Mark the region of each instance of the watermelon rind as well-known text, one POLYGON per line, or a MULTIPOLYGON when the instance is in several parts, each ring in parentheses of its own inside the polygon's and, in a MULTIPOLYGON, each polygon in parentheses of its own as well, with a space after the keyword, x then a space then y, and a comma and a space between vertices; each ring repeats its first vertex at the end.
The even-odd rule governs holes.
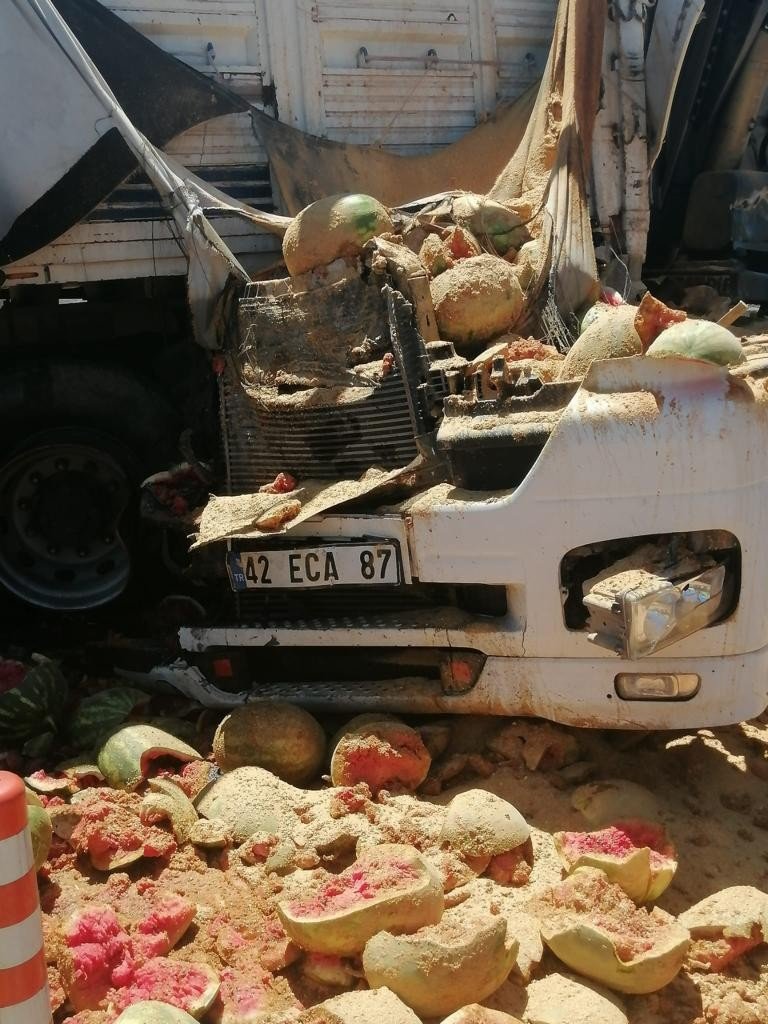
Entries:
POLYGON ((183 762, 201 759, 200 753, 188 744, 153 726, 144 724, 132 724, 123 726, 109 736, 99 751, 97 759, 98 766, 110 786, 117 789, 132 790, 138 787, 146 776, 151 760, 161 757, 174 758, 183 762))

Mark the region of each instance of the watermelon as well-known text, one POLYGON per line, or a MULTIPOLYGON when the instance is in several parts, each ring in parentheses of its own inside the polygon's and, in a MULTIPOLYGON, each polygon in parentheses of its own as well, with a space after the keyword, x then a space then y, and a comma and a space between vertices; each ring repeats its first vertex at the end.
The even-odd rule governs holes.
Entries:
POLYGON ((27 673, 27 666, 20 662, 12 659, 0 658, 0 693, 4 693, 11 689, 16 688, 22 683, 27 673))
POLYGON ((341 736, 334 749, 331 760, 331 778, 334 786, 354 786, 359 783, 366 783, 374 795, 383 789, 414 790, 425 780, 431 765, 431 758, 418 732, 401 722, 396 721, 378 720, 359 725, 341 736))
POLYGON ((379 931, 411 932, 440 920, 443 910, 443 890, 437 871, 412 847, 396 844, 383 844, 363 852, 354 864, 339 874, 328 876, 315 892, 297 899, 289 898, 278 901, 278 912, 287 933, 297 945, 308 951, 349 957, 362 951, 368 939, 379 931))
MULTIPOLYGON (((371 1024, 376 1021, 382 1024, 420 1024, 419 1017, 393 993, 385 987, 374 990, 343 993, 325 1001, 313 1009, 332 1014, 328 1018, 324 1016, 318 1019, 317 1024, 323 1024, 338 1020, 343 1024, 371 1024)), ((304 1024, 303 1016, 298 1020, 304 1024)), ((311 1024, 308 1019, 305 1024, 311 1024)))
POLYGON ((456 223, 466 229, 482 242, 488 242, 499 255, 505 255, 512 249, 519 249, 530 237, 529 233, 518 214, 499 203, 484 196, 471 193, 465 193, 453 198, 452 214, 456 223))
POLYGON ((21 745, 32 738, 39 742, 44 738, 52 738, 58 731, 63 720, 68 698, 68 689, 66 681, 57 664, 48 660, 43 660, 28 670, 22 682, 0 694, 0 744, 21 745))
POLYGON ((601 870, 584 866, 560 883, 552 886, 531 902, 529 909, 540 921, 542 938, 553 953, 568 966, 582 975, 617 991, 634 994, 654 992, 666 985, 677 975, 685 959, 690 940, 689 932, 670 915, 658 908, 652 910, 638 909, 620 887, 611 882, 601 870))
POLYGON ((28 806, 43 807, 43 803, 37 793, 25 786, 25 797, 28 806))
POLYGON ((482 251, 477 241, 471 233, 461 226, 455 225, 446 229, 442 234, 443 245, 452 258, 456 261, 480 255, 482 251))
MULTIPOLYGON (((622 1002, 618 997, 602 988, 585 981, 563 973, 553 973, 535 980, 526 988, 527 998, 525 1012, 527 1024, 627 1024, 627 1015, 622 1002)), ((656 1024, 667 1024, 653 1013, 656 1024)))
POLYGON ((136 967, 130 937, 111 907, 92 905, 86 909, 73 913, 63 926, 64 946, 60 962, 62 981, 70 1003, 77 1011, 100 1008, 112 988, 126 984, 132 980, 136 967))
POLYGON ((81 749, 96 747, 109 733, 122 724, 136 707, 149 701, 149 696, 141 691, 126 687, 111 687, 82 699, 75 710, 69 723, 69 734, 79 745, 81 749))
POLYGON ((636 818, 648 820, 653 820, 659 818, 660 806, 656 795, 646 788, 629 780, 617 778, 587 783, 574 790, 571 799, 572 806, 579 811, 594 829, 600 829, 618 821, 636 818))
POLYGON ((24 778, 28 789, 47 795, 52 794, 70 794, 76 788, 72 778, 63 771, 55 770, 51 773, 41 769, 24 778))
POLYGON ((170 951, 181 939, 195 919, 197 908, 193 902, 185 897, 174 893, 162 893, 157 897, 153 898, 150 911, 137 924, 131 935, 134 951, 144 960, 164 955, 170 951))
POLYGON ((449 804, 441 835, 441 843, 469 858, 483 857, 494 858, 521 847, 530 840, 530 829, 524 818, 513 805, 492 793, 475 789, 460 794, 453 798, 449 804))
POLYGON ((636 309, 635 316, 635 327, 641 340, 643 351, 647 350, 651 343, 669 326, 686 321, 687 315, 686 311, 673 309, 667 306, 660 300, 652 296, 650 292, 646 292, 636 309))
POLYGON ((525 290, 537 280, 542 270, 545 259, 545 252, 538 240, 532 240, 523 244, 518 251, 513 265, 518 280, 522 289, 525 290))
POLYGON ((113 1024, 195 1024, 195 1019, 183 1010, 169 1004, 153 1000, 135 1003, 122 1012, 113 1024))
POLYGON ((647 350, 647 356, 654 358, 684 358, 707 362, 722 366, 738 365, 746 360, 741 341, 726 328, 708 321, 687 320, 668 327, 662 331, 647 350))
POLYGON ((730 887, 710 895, 678 916, 678 923, 689 929, 692 941, 688 959, 690 969, 722 971, 746 952, 768 941, 768 894, 752 886, 743 886, 730 887))
POLYGON ((135 789, 149 774, 151 762, 158 758, 172 758, 182 762, 200 759, 200 754, 186 743, 152 725, 138 724, 123 726, 111 735, 102 746, 98 754, 97 763, 106 780, 114 788, 130 790, 135 789))
POLYGON ((214 1014, 217 1024, 259 1024, 276 1018, 283 1019, 280 1011, 285 1011, 288 1019, 295 1020, 294 1014, 300 1006, 284 978, 274 976, 259 964, 258 957, 253 956, 247 969, 237 969, 225 968, 221 973, 221 984, 219 996, 221 1007, 214 1014))
POLYGON ((328 748, 331 755, 343 736, 356 730, 362 726, 382 722, 397 722, 402 723, 402 719, 392 714, 384 712, 367 712, 354 716, 343 724, 332 736, 328 748))
POLYGON ((254 766, 235 769, 223 775, 195 801, 197 809, 205 818, 221 820, 230 830, 233 839, 238 842, 244 842, 255 833, 264 833, 282 837, 286 832, 286 821, 295 821, 295 806, 306 802, 305 792, 291 786, 265 770, 254 766))
POLYGON ((167 779, 156 778, 148 780, 150 792, 142 799, 140 816, 143 823, 153 825, 163 821, 169 821, 176 840, 180 845, 188 841, 192 828, 199 818, 194 806, 182 789, 167 779))
POLYGON ((223 772, 246 766, 260 766, 293 785, 302 785, 310 782, 319 774, 325 757, 326 743, 325 735, 319 723, 304 709, 287 703, 254 701, 236 709, 221 722, 216 731, 213 742, 214 759, 223 772))
POLYGON ((211 820, 199 818, 191 826, 188 837, 189 842, 205 849, 223 849, 232 843, 232 836, 228 825, 223 821, 216 819, 211 820))
POLYGON ((587 329, 595 324, 604 316, 610 317, 614 308, 614 304, 606 303, 602 301, 598 301, 587 309, 579 318, 580 335, 584 333, 587 329))
POLYGON ((592 362, 596 360, 623 357, 642 354, 643 349, 641 340, 635 326, 636 307, 627 305, 616 307, 606 305, 585 328, 567 354, 559 375, 559 380, 571 380, 584 377, 592 362))
MULTIPOLYGON (((443 1020, 441 1024, 522 1024, 521 1020, 502 1011, 486 1008, 474 1002, 461 1008, 443 1020)), ((590 1022, 590 1024, 599 1024, 599 1022, 590 1022)))
POLYGON ((424 240, 419 250, 418 257, 429 275, 432 279, 452 267, 454 263, 453 255, 446 249, 441 238, 433 234, 429 234, 424 240))
POLYGON ((93 790, 84 791, 76 807, 80 816, 71 833, 70 844, 76 852, 88 855, 94 867, 99 870, 110 871, 123 867, 144 857, 159 857, 169 855, 176 849, 176 842, 168 833, 152 825, 143 823, 140 818, 141 801, 137 795, 105 789, 93 790))
POLYGON ((487 998, 503 984, 515 964, 518 947, 517 940, 507 941, 507 923, 503 917, 489 914, 468 916, 463 907, 447 912, 440 923, 423 928, 412 935, 394 935, 382 930, 367 942, 363 955, 363 967, 367 982, 373 988, 387 987, 421 1017, 436 1017, 454 1012, 471 1000, 487 998))
POLYGON ((294 277, 330 263, 341 257, 357 257, 366 242, 377 235, 392 231, 393 225, 388 210, 373 197, 362 194, 336 194, 317 201, 304 208, 292 221, 283 238, 283 256, 289 274, 294 277))
POLYGON ((430 287, 438 327, 442 337, 461 345, 484 342, 511 329, 519 318, 524 306, 524 295, 517 276, 512 266, 503 258, 486 253, 460 261, 433 280, 430 287))
POLYGON ((350 963, 340 956, 318 953, 308 953, 301 964, 302 974, 311 981, 327 987, 346 989, 353 988, 358 980, 357 973, 351 969, 350 963))
POLYGON ((592 832, 556 832, 553 837, 558 854, 568 874, 585 865, 601 869, 611 881, 619 885, 630 898, 637 903, 655 901, 670 884, 677 868, 676 853, 663 828, 655 823, 637 819, 620 821, 604 829, 592 832))
POLYGON ((530 838, 515 849, 495 856, 491 858, 486 869, 481 873, 500 885, 517 887, 527 884, 533 870, 533 853, 532 842, 530 838))
POLYGON ((183 1010, 198 1020, 209 1010, 219 992, 219 978, 207 964, 155 958, 134 969, 130 979, 124 984, 112 989, 106 998, 112 1010, 122 1011, 136 1003, 150 1000, 164 1002, 183 1010))
POLYGON ((59 763, 56 767, 56 772, 61 773, 69 778, 74 782, 76 790, 98 785, 105 782, 104 777, 97 765, 90 759, 80 756, 59 763))

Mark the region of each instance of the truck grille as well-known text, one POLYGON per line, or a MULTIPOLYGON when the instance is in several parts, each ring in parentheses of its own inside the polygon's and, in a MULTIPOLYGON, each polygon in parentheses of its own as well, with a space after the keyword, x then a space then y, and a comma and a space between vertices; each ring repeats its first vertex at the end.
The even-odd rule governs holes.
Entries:
POLYGON ((222 403, 227 481, 230 494, 251 493, 281 472, 289 473, 299 480, 356 479, 372 466, 391 469, 407 465, 416 455, 416 448, 403 381, 398 373, 391 374, 368 396, 355 403, 306 409, 263 409, 245 391, 229 366, 222 377, 222 403))

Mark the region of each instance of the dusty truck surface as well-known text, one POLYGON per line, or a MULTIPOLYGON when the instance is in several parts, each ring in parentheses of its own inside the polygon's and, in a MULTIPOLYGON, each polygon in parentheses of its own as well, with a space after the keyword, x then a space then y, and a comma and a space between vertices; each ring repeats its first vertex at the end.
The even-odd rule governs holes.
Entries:
MULTIPOLYGON (((523 54, 529 73, 516 104, 435 155, 407 156, 350 145, 345 130, 364 121, 359 89, 340 99, 335 143, 297 132, 299 92, 261 92, 289 123, 255 112, 217 79, 194 80, 210 105, 241 104, 266 147, 273 184, 290 216, 272 214, 163 155, 172 125, 154 126, 155 146, 147 145, 146 112, 118 94, 120 80, 63 2, 46 7, 69 22, 69 64, 93 57, 82 76, 173 216, 189 274, 175 295, 177 315, 189 299, 193 330, 214 371, 200 387, 221 417, 209 459, 198 458, 187 433, 182 466, 149 477, 142 493, 145 516, 193 544, 185 578, 207 584, 204 620, 179 631, 183 659, 155 668, 152 675, 219 707, 244 701, 250 693, 294 698, 311 707, 538 715, 577 725, 670 728, 738 721, 765 707, 768 636, 761 597, 766 485, 764 349, 741 344, 715 323, 700 345, 690 332, 664 352, 665 332, 693 326, 671 294, 668 305, 640 295, 651 211, 649 184, 670 122, 707 89, 736 89, 748 151, 760 102, 753 81, 762 43, 755 11, 736 31, 725 8, 715 14, 738 61, 703 83, 685 55, 699 40, 703 5, 659 4, 646 23, 644 7, 561 3, 545 68, 539 46, 523 54), (330 193, 355 193, 353 212, 322 199, 330 193), (337 244, 337 212, 358 234, 337 244), (289 273, 252 253, 280 254, 289 273), (227 235, 212 213, 239 226, 227 235)), ((6 585, 43 605, 75 591, 77 558, 111 580, 91 602, 113 597, 130 573, 116 526, 122 504, 94 502, 94 493, 129 491, 130 476, 112 471, 116 448, 75 432, 64 451, 60 434, 12 456, 4 487, 15 503, 10 520, 34 566, 6 557, 6 585), (120 554, 105 556, 75 530, 51 541, 39 494, 75 494, 89 512, 73 517, 82 526, 101 507, 99 542, 120 554)), ((470 3, 462 16, 426 5, 418 46, 430 31, 459 49, 384 52, 389 32, 346 5, 341 13, 313 7, 312 24, 336 25, 323 40, 324 82, 332 80, 353 41, 358 84, 376 94, 399 64, 420 63, 413 96, 424 81, 457 104, 453 78, 472 81, 473 104, 499 97, 501 11, 470 3), (472 38, 468 74, 457 38, 460 24, 472 38), (496 33, 478 30, 480 11, 496 16, 496 33), (361 42, 362 32, 381 32, 379 49, 361 42)), ((747 280, 758 302, 760 273, 743 278, 743 238, 726 229, 728 260, 710 275, 724 287, 747 280)), ((5 266, 6 281, 34 280, 41 264, 27 254, 5 266)), ((142 441, 152 450, 171 430, 157 421, 142 441)), ((87 580, 70 606, 88 604, 87 580)), ((125 404, 143 411, 153 407, 136 395, 125 404)), ((670 156, 664 173, 683 190, 670 156)), ((83 428, 78 415, 55 429, 83 428)), ((217 75, 215 45, 204 48, 217 75)))

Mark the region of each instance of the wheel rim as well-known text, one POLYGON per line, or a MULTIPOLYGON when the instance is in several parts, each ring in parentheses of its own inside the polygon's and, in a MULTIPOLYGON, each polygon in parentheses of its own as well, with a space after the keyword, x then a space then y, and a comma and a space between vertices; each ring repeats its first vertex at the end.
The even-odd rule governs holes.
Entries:
POLYGON ((130 556, 117 528, 132 490, 126 474, 118 461, 102 448, 83 443, 44 441, 32 445, 0 466, 0 580, 8 589, 32 605, 59 610, 80 610, 100 606, 120 595, 126 585, 130 569, 130 556))

